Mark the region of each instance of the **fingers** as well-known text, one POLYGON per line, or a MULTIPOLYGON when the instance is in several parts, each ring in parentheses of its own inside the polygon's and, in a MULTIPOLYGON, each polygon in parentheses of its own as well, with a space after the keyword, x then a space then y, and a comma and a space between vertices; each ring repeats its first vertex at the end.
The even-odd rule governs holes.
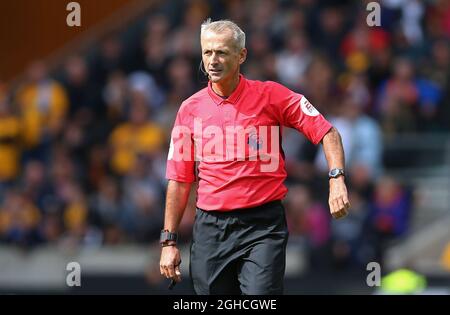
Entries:
POLYGON ((333 212, 333 216, 335 219, 339 219, 344 217, 348 214, 346 210, 344 209, 342 210, 340 210, 334 213, 333 212))
POLYGON ((175 275, 174 279, 176 282, 180 282, 181 280, 181 273, 179 265, 175 267, 175 275))
POLYGON ((331 199, 329 203, 330 207, 330 211, 334 219, 339 219, 344 217, 348 214, 347 210, 349 209, 350 205, 350 204, 346 196, 342 196, 344 197, 340 197, 333 199, 331 199))
POLYGON ((160 271, 161 275, 167 278, 168 274, 166 271, 168 267, 160 263, 160 271))
POLYGON ((170 265, 166 266, 165 272, 166 278, 174 278, 175 276, 175 272, 174 265, 172 264, 168 264, 170 265))
POLYGON ((345 209, 344 203, 342 199, 343 198, 339 198, 337 201, 338 208, 338 212, 346 212, 346 207, 345 209))
POLYGON ((173 279, 177 282, 180 282, 181 280, 181 275, 180 266, 178 265, 176 266, 170 265, 166 266, 161 267, 162 271, 162 275, 169 279, 173 279))
POLYGON ((166 257, 161 257, 160 266, 160 271, 161 275, 167 277, 165 278, 169 278, 171 277, 175 274, 174 269, 174 265, 171 261, 173 260, 171 259, 166 259, 166 257))
POLYGON ((170 262, 166 262, 166 260, 162 258, 160 262, 160 271, 161 275, 169 279, 173 279, 177 282, 181 282, 181 273, 180 268, 181 260, 179 260, 179 261, 176 265, 172 262, 174 259, 169 260, 170 262))
POLYGON ((344 196, 343 199, 344 205, 347 210, 351 207, 349 206, 351 206, 347 196, 344 196))
POLYGON ((333 217, 335 216, 335 213, 337 208, 336 204, 336 200, 332 199, 330 199, 329 202, 330 212, 333 217))
POLYGON ((348 198, 347 189, 343 180, 331 181, 330 179, 330 192, 329 199, 330 211, 333 217, 337 219, 344 217, 348 214, 347 210, 351 207, 348 198))
POLYGON ((175 278, 176 276, 175 269, 175 265, 170 265, 169 270, 169 278, 175 278))

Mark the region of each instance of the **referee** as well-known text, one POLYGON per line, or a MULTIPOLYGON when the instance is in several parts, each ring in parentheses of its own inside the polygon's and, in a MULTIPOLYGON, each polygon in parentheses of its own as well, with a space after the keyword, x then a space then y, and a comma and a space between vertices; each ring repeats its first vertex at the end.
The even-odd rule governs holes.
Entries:
POLYGON ((179 250, 177 246, 177 229, 184 213, 192 183, 198 179, 197 205, 190 256, 190 274, 196 294, 249 294, 253 295, 282 294, 288 233, 284 209, 281 200, 286 196, 284 157, 281 147, 281 130, 283 126, 295 128, 314 144, 322 144, 329 167, 329 203, 331 215, 336 219, 345 216, 350 205, 344 180, 344 154, 339 132, 302 96, 275 82, 248 81, 240 72, 240 65, 246 60, 245 34, 235 23, 225 20, 212 22, 208 19, 201 27, 202 62, 209 79, 208 86, 187 99, 180 106, 172 132, 166 174, 168 180, 164 228, 161 233, 160 273, 177 282, 181 281, 179 250))

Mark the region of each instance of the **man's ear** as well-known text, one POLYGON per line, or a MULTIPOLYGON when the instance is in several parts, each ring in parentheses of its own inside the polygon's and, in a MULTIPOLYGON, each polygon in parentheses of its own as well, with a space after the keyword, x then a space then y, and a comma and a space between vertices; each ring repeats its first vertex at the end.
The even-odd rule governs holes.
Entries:
POLYGON ((240 51, 239 62, 239 64, 241 64, 245 62, 247 55, 247 50, 248 49, 244 48, 240 51))

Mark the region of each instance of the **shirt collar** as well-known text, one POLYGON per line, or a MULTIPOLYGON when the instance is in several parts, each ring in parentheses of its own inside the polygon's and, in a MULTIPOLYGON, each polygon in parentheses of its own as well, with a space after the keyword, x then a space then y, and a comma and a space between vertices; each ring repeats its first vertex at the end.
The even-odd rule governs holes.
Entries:
POLYGON ((210 80, 208 83, 208 92, 213 101, 218 105, 222 104, 223 102, 227 102, 235 104, 239 99, 244 89, 246 84, 246 80, 244 76, 241 74, 239 74, 239 82, 237 86, 230 96, 228 98, 224 99, 215 93, 212 88, 212 84, 210 80))

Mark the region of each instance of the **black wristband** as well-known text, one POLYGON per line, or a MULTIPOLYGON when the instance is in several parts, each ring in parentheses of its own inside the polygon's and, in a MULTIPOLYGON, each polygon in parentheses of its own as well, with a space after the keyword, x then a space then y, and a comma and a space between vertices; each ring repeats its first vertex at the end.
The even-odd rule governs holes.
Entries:
POLYGON ((172 242, 176 243, 178 239, 178 237, 177 233, 170 232, 167 230, 162 230, 161 232, 160 239, 160 243, 161 245, 167 243, 172 242))

